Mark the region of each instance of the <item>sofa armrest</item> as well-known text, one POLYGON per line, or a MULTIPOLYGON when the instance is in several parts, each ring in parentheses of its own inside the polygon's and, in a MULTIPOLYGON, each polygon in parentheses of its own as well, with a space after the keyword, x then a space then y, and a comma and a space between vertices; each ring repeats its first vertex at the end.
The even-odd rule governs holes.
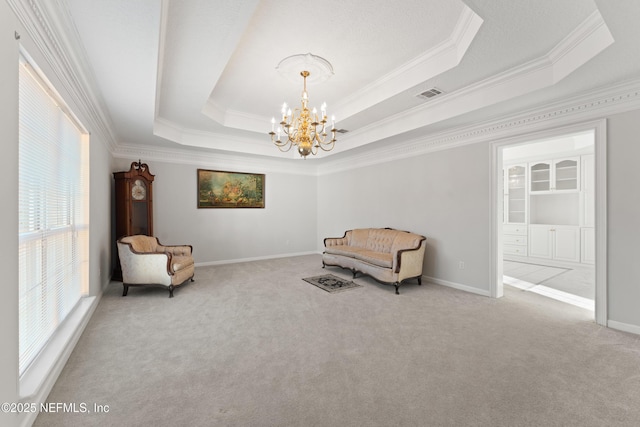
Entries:
POLYGON ((398 274, 398 281, 401 281, 407 278, 417 277, 422 275, 426 242, 426 238, 423 238, 420 242, 419 246, 415 248, 410 248, 399 250, 393 260, 394 264, 394 272, 398 274))

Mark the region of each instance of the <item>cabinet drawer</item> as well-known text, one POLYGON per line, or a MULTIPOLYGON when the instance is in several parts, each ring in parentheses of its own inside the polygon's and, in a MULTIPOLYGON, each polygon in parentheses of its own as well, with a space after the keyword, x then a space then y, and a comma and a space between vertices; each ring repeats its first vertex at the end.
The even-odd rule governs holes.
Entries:
POLYGON ((506 244, 513 245, 527 245, 527 236, 525 235, 518 235, 507 234, 503 235, 503 242, 506 246, 506 244))
POLYGON ((503 247, 503 254, 506 255, 512 255, 527 256, 528 251, 526 246, 520 246, 516 245, 504 244, 503 247))
POLYGON ((503 224, 503 234, 508 234, 523 235, 527 236, 527 226, 525 225, 503 224))

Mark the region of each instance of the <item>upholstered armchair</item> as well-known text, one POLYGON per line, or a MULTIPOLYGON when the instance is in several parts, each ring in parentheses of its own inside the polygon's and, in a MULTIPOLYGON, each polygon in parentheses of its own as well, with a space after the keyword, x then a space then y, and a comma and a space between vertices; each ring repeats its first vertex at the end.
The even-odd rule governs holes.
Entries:
POLYGON ((175 288, 183 284, 189 280, 193 281, 194 271, 194 264, 191 245, 181 245, 167 246, 160 244, 157 238, 144 235, 136 235, 120 238, 117 243, 123 279, 123 296, 127 295, 129 286, 155 286, 167 288, 169 292, 169 298, 173 297, 173 292, 175 288))

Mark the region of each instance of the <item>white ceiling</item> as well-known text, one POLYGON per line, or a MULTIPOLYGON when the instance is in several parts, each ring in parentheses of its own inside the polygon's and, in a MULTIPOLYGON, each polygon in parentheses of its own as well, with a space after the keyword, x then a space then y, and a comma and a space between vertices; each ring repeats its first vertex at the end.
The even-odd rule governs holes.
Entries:
POLYGON ((292 0, 66 0, 102 97, 120 144, 220 151, 293 158, 293 152, 282 154, 270 143, 271 117, 277 116, 283 102, 298 106, 303 82, 293 83, 276 72, 277 63, 289 55, 311 53, 331 61, 335 74, 326 81, 308 87, 311 107, 326 101, 329 115, 336 115, 337 128, 349 131, 339 135, 335 151, 319 154, 319 158, 424 136, 430 133, 493 118, 520 109, 541 105, 617 82, 640 77, 640 2, 633 0, 519 0, 405 0, 398 2, 375 0, 323 0, 311 3, 292 0), (427 101, 415 96, 434 86, 445 93, 427 101))

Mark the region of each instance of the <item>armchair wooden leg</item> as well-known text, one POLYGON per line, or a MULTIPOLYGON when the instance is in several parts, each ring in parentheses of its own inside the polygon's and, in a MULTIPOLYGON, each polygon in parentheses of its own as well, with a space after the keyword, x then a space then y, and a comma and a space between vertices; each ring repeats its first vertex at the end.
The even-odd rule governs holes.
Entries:
POLYGON ((122 297, 127 296, 128 290, 128 285, 123 283, 123 292, 122 297))
POLYGON ((169 286, 169 291, 170 293, 169 298, 173 298, 174 294, 173 296, 174 286, 172 285, 169 286))
POLYGON ((421 285, 422 283, 421 276, 419 276, 418 279, 418 284, 421 285))
POLYGON ((399 287, 399 283, 396 282, 394 285, 395 287, 395 294, 398 295, 399 295, 399 290, 398 292, 399 287))

